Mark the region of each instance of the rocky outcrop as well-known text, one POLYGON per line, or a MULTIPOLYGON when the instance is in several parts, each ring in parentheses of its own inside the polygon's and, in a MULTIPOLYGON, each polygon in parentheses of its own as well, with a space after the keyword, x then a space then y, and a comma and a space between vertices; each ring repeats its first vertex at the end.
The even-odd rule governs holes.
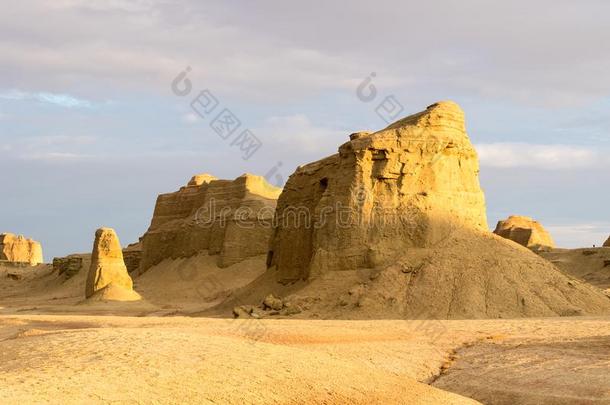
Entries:
POLYGON ((127 246, 123 251, 123 256, 125 264, 127 269, 130 274, 138 270, 139 270, 142 256, 142 246, 140 242, 134 243, 127 246))
POLYGON ((608 239, 604 242, 603 247, 610 247, 610 237, 608 237, 608 239))
POLYGON ((123 260, 123 256, 119 240, 114 230, 110 228, 101 228, 96 231, 90 267, 86 285, 86 297, 89 298, 96 294, 104 296, 103 290, 109 286, 113 291, 117 289, 128 291, 133 290, 133 283, 123 260))
POLYGON ((513 241, 534 251, 548 250, 554 248, 555 245, 551 236, 539 222, 529 217, 521 216, 509 216, 506 220, 502 220, 497 223, 494 233, 505 238, 513 241))
POLYGON ((226 267, 239 262, 247 258, 267 253, 276 201, 281 190, 268 184, 263 177, 246 174, 234 180, 219 180, 207 174, 202 174, 193 177, 186 185, 176 192, 160 195, 157 200, 150 227, 141 239, 142 247, 142 257, 140 267, 142 272, 165 259, 189 257, 205 251, 212 255, 218 255, 218 266, 226 267))
POLYGON ((83 257, 79 255, 70 255, 66 257, 58 257, 54 258, 52 264, 54 272, 55 271, 60 275, 64 275, 66 279, 70 278, 77 274, 81 269, 83 265, 83 257))
POLYGON ((609 314, 610 302, 599 289, 564 274, 551 263, 528 249, 490 232, 486 220, 484 196, 479 184, 477 155, 466 134, 463 112, 454 102, 441 102, 430 106, 424 111, 401 120, 378 132, 353 134, 348 142, 339 147, 339 153, 299 168, 290 177, 278 201, 267 272, 228 299, 222 308, 233 308, 237 305, 261 303, 271 293, 289 307, 306 297, 307 306, 299 304, 299 317, 334 319, 435 319, 504 318, 609 314))
POLYGON ((477 155, 466 133, 463 111, 454 102, 439 102, 428 107, 425 111, 405 118, 376 133, 360 132, 351 135, 350 141, 340 146, 337 154, 299 168, 290 177, 278 202, 273 239, 269 255, 269 265, 277 269, 281 279, 289 280, 304 279, 327 271, 377 266, 390 262, 405 249, 432 246, 445 238, 456 224, 481 229, 487 228, 484 195, 479 184, 479 168, 477 155))
POLYGON ((36 265, 43 262, 43 257, 42 248, 40 243, 31 239, 28 239, 21 235, 17 235, 9 233, 0 234, 0 260, 17 263, 26 263, 30 265, 36 265))

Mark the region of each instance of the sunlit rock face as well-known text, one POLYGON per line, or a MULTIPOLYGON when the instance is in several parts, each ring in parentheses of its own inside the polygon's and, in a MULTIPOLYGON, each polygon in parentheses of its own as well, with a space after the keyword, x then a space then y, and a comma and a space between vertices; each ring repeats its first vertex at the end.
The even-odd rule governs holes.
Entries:
POLYGON ((478 158, 465 130, 464 112, 456 103, 446 101, 433 104, 424 111, 404 118, 377 132, 360 132, 351 135, 349 141, 339 147, 338 153, 316 162, 299 167, 290 177, 278 201, 275 220, 276 224, 268 257, 268 265, 276 269, 281 280, 305 279, 328 271, 379 266, 390 262, 407 248, 432 246, 447 237, 455 226, 487 229, 485 201, 479 182, 479 167, 478 158))
POLYGON ((521 245, 536 251, 541 250, 547 250, 552 249, 555 245, 551 236, 539 222, 529 217, 515 215, 510 217, 505 220, 499 221, 494 232, 498 235, 515 242, 521 245))
POLYGON ((10 233, 0 234, 0 260, 18 263, 23 263, 31 265, 36 265, 43 262, 43 256, 42 247, 40 243, 31 239, 26 238, 21 235, 17 235, 10 233))
POLYGON ((218 256, 217 262, 220 267, 226 267, 251 257, 267 253, 272 227, 272 220, 277 200, 281 190, 271 185, 262 177, 249 174, 245 174, 234 180, 220 180, 210 175, 201 174, 193 177, 187 185, 172 193, 162 194, 158 197, 150 227, 141 239, 142 251, 140 266, 142 272, 165 259, 172 259, 188 257, 204 252, 218 256))

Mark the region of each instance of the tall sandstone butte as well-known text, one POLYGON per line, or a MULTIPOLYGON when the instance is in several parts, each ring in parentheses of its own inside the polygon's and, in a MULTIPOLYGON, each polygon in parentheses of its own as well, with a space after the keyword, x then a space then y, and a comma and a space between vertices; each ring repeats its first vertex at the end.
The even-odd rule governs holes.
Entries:
POLYGON ((537 221, 529 217, 513 215, 504 220, 499 221, 493 233, 513 241, 534 251, 547 250, 554 248, 554 242, 548 231, 537 221))
POLYGON ((218 266, 226 267, 251 257, 267 253, 272 228, 271 223, 281 189, 272 186, 262 177, 249 174, 245 174, 233 180, 220 180, 208 174, 201 174, 193 177, 188 184, 176 192, 158 195, 150 228, 142 237, 142 255, 140 268, 142 272, 165 259, 173 259, 192 256, 205 251, 212 255, 218 255, 218 266))
POLYGON ((18 263, 26 263, 30 265, 36 265, 43 262, 43 258, 42 247, 40 243, 31 239, 26 238, 21 235, 17 235, 10 233, 0 234, 0 260, 18 263))
POLYGON ((107 288, 119 288, 128 291, 133 290, 133 282, 127 271, 123 258, 122 251, 119 240, 114 230, 110 228, 101 228, 96 231, 90 267, 86 285, 86 297, 89 298, 97 292, 107 288))
POLYGON ((484 196, 479 184, 477 155, 466 134, 463 112, 454 102, 442 102, 431 105, 424 111, 401 120, 378 132, 352 134, 351 140, 339 147, 339 153, 317 162, 300 167, 289 179, 277 205, 274 233, 268 256, 268 272, 252 284, 252 288, 235 298, 234 302, 261 301, 265 291, 284 294, 287 302, 302 302, 305 296, 305 313, 325 318, 424 319, 508 318, 605 314, 610 313, 610 302, 601 290, 562 273, 553 264, 529 250, 490 232, 486 222, 484 196))
POLYGON ((466 133, 463 110, 451 101, 434 103, 424 111, 405 118, 376 133, 362 132, 350 135, 351 140, 339 147, 338 153, 316 162, 299 167, 290 177, 278 202, 275 228, 267 265, 277 266, 281 280, 305 279, 330 270, 354 269, 360 267, 374 267, 391 262, 398 254, 411 247, 430 247, 446 238, 455 224, 481 229, 487 229, 485 201, 478 179, 479 168, 477 155, 466 133))

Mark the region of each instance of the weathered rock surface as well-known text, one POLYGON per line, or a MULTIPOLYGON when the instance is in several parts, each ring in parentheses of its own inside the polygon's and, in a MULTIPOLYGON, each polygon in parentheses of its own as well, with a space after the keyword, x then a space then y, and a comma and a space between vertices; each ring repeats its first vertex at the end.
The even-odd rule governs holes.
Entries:
POLYGON ((237 303, 258 303, 271 293, 290 303, 298 296, 311 297, 307 305, 300 305, 298 317, 346 319, 438 319, 507 318, 610 314, 610 302, 601 290, 569 276, 531 250, 489 232, 485 217, 484 196, 478 181, 478 158, 465 132, 463 113, 455 103, 443 102, 432 105, 425 111, 406 118, 377 133, 358 133, 338 149, 339 153, 317 162, 300 167, 289 179, 278 201, 273 238, 268 256, 268 271, 217 308, 231 308, 237 303))
POLYGON ((277 297, 272 294, 270 294, 264 299, 263 304, 263 308, 268 309, 279 311, 280 310, 284 307, 284 304, 281 298, 277 297))
POLYGON ((251 314, 253 313, 253 307, 251 306, 237 306, 232 310, 234 318, 252 318, 251 314))
POLYGON ((234 180, 219 180, 210 175, 202 174, 193 177, 186 186, 173 193, 163 194, 158 197, 150 227, 141 240, 142 246, 142 257, 140 267, 142 272, 165 259, 189 257, 205 251, 212 255, 218 255, 218 266, 227 267, 248 258, 266 253, 272 228, 272 220, 277 200, 281 190, 268 184, 263 177, 246 174, 234 180))
POLYGON ((130 274, 139 269, 141 261, 142 255, 142 246, 140 242, 134 243, 127 246, 123 251, 123 255, 124 261, 128 271, 130 274))
POLYGON ((96 232, 89 272, 86 285, 86 297, 88 298, 113 283, 113 290, 119 288, 124 290, 131 291, 133 287, 133 282, 127 271, 123 258, 122 250, 117 236, 114 230, 110 228, 100 228, 96 232))
POLYGON ((42 248, 40 243, 31 239, 26 238, 21 235, 17 235, 10 233, 0 234, 0 260, 17 263, 26 263, 30 265, 36 265, 43 262, 43 257, 42 248))
POLYGON ((67 279, 72 277, 78 273, 81 269, 83 265, 83 257, 79 255, 70 255, 66 257, 58 257, 54 258, 52 264, 54 271, 58 272, 59 275, 64 275, 67 279))
POLYGON ((535 251, 546 250, 552 249, 555 245, 551 236, 539 222, 529 217, 513 215, 504 220, 498 222, 494 232, 496 234, 535 251))
POLYGON ((441 102, 432 105, 422 112, 403 119, 376 133, 361 132, 351 135, 351 140, 339 147, 339 153, 299 168, 290 177, 279 199, 276 215, 277 222, 269 255, 271 265, 276 266, 282 278, 288 280, 303 279, 329 271, 362 267, 373 267, 390 262, 407 248, 432 246, 447 236, 455 224, 481 229, 487 228, 484 195, 479 184, 479 167, 477 155, 466 133, 463 111, 454 102, 441 102))
POLYGON ((610 237, 608 237, 608 239, 604 242, 603 247, 610 247, 610 237))

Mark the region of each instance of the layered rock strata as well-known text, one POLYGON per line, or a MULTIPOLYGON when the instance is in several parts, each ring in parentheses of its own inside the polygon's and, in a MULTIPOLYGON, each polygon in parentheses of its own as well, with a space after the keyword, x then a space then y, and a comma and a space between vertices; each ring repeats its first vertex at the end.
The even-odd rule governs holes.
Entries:
POLYGON ((43 262, 43 258, 42 247, 40 243, 31 239, 26 238, 21 235, 17 235, 10 233, 0 234, 0 261, 6 261, 16 263, 25 263, 31 265, 36 265, 43 262))
POLYGON ((150 227, 141 240, 142 245, 141 272, 164 260, 188 257, 204 252, 218 256, 217 262, 219 267, 227 267, 248 258, 266 253, 272 228, 272 220, 280 190, 266 182, 264 178, 247 173, 233 180, 220 180, 210 175, 202 174, 193 177, 186 186, 173 193, 163 194, 158 197, 150 227))
POLYGON ((551 236, 543 226, 537 221, 529 217, 514 215, 498 222, 496 227, 494 233, 505 238, 513 241, 534 251, 549 250, 555 247, 554 241, 551 236))
POLYGON ((484 195, 479 184, 479 166, 476 152, 467 136, 463 110, 454 102, 439 102, 430 106, 424 111, 405 118, 376 133, 362 132, 352 134, 349 141, 339 147, 338 153, 316 162, 299 167, 290 177, 278 202, 274 233, 269 256, 269 265, 277 268, 281 279, 290 280, 303 279, 328 271, 378 266, 390 262, 407 248, 434 246, 450 234, 453 226, 464 226, 485 230, 487 226, 484 195))

